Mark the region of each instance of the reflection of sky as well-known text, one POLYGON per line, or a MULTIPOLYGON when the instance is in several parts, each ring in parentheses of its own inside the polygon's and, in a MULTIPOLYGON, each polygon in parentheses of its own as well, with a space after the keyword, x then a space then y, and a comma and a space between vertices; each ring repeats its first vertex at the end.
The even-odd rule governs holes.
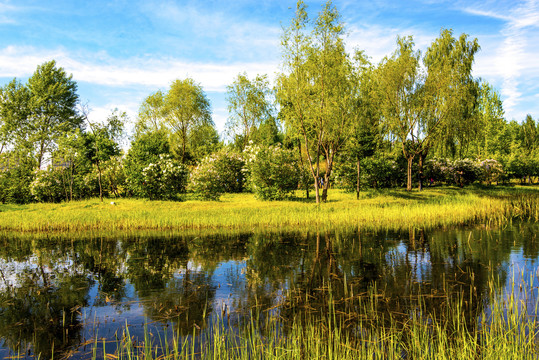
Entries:
MULTIPOLYGON (((85 326, 82 332, 82 341, 104 337, 113 339, 115 335, 122 336, 121 330, 128 324, 131 336, 143 337, 144 325, 148 320, 144 317, 146 301, 151 301, 141 297, 130 280, 125 280, 124 297, 117 302, 109 300, 105 294, 100 294, 100 286, 97 276, 84 269, 80 264, 75 266, 75 255, 68 254, 59 258, 57 263, 44 267, 44 272, 54 280, 56 274, 68 274, 90 276, 94 281, 88 291, 88 306, 80 309, 80 317, 85 326)), ((278 276, 280 289, 276 291, 265 279, 257 279, 255 284, 251 282, 248 253, 242 260, 226 260, 221 262, 207 274, 214 295, 211 306, 213 313, 209 315, 209 321, 223 314, 230 314, 238 311, 245 296, 253 293, 255 286, 258 290, 275 291, 272 298, 277 301, 288 286, 290 280, 278 276)), ((531 315, 539 298, 538 288, 539 282, 533 278, 538 276, 538 259, 525 256, 522 245, 514 242, 515 231, 507 231, 491 232, 481 240, 480 246, 487 246, 486 240, 498 243, 511 244, 510 253, 504 252, 503 261, 493 265, 496 271, 505 270, 508 275, 503 286, 510 292, 512 282, 519 284, 512 292, 518 300, 528 299, 527 311, 531 315)), ((432 281, 432 267, 429 246, 419 248, 412 250, 406 241, 391 238, 385 240, 395 245, 382 255, 386 272, 396 274, 397 268, 408 271, 409 278, 402 281, 414 281, 425 283, 432 281)), ((6 261, 0 258, 0 268, 7 281, 12 285, 16 285, 21 274, 38 274, 39 258, 34 255, 23 261, 6 261)), ((450 270, 453 259, 457 262, 456 267, 463 261, 470 261, 470 248, 468 236, 463 233, 452 234, 458 247, 454 258, 440 259, 450 270)), ((185 267, 174 269, 171 278, 167 282, 183 280, 188 270, 190 274, 200 274, 206 272, 203 263, 190 259, 185 267)), ((125 262, 118 266, 118 273, 125 275, 129 273, 125 262)), ((162 329, 166 324, 155 322, 148 325, 153 328, 162 329)), ((276 271, 291 264, 275 264, 276 271)), ((107 351, 112 352, 114 344, 110 343, 107 351)), ((0 290, 5 290, 5 286, 0 280, 0 290)), ((0 348, 0 358, 5 355, 0 348)), ((341 270, 347 267, 340 265, 341 270)), ((491 264, 481 264, 486 267, 491 264)), ((170 263, 175 263, 173 258, 170 263)))

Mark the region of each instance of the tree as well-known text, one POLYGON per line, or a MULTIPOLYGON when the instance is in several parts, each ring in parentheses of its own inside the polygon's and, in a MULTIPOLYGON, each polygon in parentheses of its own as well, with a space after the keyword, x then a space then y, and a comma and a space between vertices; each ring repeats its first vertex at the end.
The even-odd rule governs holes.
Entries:
POLYGON ((488 82, 483 81, 480 85, 480 89, 478 103, 478 120, 481 130, 479 138, 477 154, 483 159, 501 154, 503 149, 509 149, 510 144, 503 144, 502 137, 506 123, 504 117, 503 103, 499 94, 488 82))
POLYGON ((352 65, 345 51, 343 39, 344 28, 337 10, 329 1, 316 20, 310 36, 304 33, 308 24, 306 6, 301 0, 297 4, 296 16, 289 28, 285 30, 282 41, 283 51, 283 67, 287 74, 281 74, 278 79, 277 99, 281 105, 281 117, 284 121, 287 131, 292 132, 303 138, 309 166, 314 182, 317 203, 326 200, 335 157, 344 145, 349 135, 349 130, 355 102, 353 96, 355 83, 352 76, 352 65), (325 166, 322 199, 319 194, 319 179, 321 174, 320 159, 324 154, 325 166))
POLYGON ((186 162, 187 149, 189 138, 192 134, 194 129, 200 126, 209 125, 213 125, 210 103, 201 86, 195 83, 191 78, 183 80, 175 80, 172 84, 165 98, 166 123, 174 133, 178 136, 181 152, 180 156, 182 163, 186 162))
POLYGON ((407 160, 407 191, 412 190, 412 164, 415 157, 419 156, 419 190, 422 186, 422 164, 431 148, 441 143, 450 143, 459 145, 462 149, 477 132, 476 122, 473 121, 476 111, 478 88, 477 82, 472 78, 471 73, 474 56, 479 47, 476 39, 468 42, 467 35, 462 34, 458 40, 454 38, 450 30, 442 30, 440 36, 431 45, 423 58, 425 73, 420 66, 421 53, 413 50, 414 43, 412 37, 404 38, 399 37, 397 41, 398 48, 392 56, 383 60, 380 66, 380 81, 383 99, 381 108, 388 130, 401 143, 403 154, 407 160))
POLYGON ((226 126, 230 135, 234 136, 239 140, 241 149, 245 148, 251 139, 253 132, 257 131, 261 125, 271 121, 275 122, 272 115, 273 108, 268 98, 271 94, 268 81, 266 75, 257 75, 251 82, 245 73, 238 75, 232 85, 227 86, 227 91, 226 98, 228 102, 229 117, 226 126))
POLYGON ((114 109, 111 114, 107 118, 106 122, 103 124, 94 123, 90 122, 87 116, 85 116, 92 133, 87 135, 89 146, 87 146, 88 152, 87 156, 97 168, 98 172, 99 195, 102 202, 103 200, 102 173, 102 168, 101 163, 109 160, 112 156, 116 156, 120 154, 119 141, 123 134, 124 125, 127 120, 127 114, 114 109))
POLYGON ((135 128, 135 134, 137 136, 146 131, 158 131, 163 125, 164 120, 166 116, 165 107, 165 96, 161 91, 157 91, 144 99, 139 109, 138 118, 135 128))
POLYGON ((476 118, 477 114, 477 104, 479 93, 479 84, 472 76, 472 67, 475 55, 479 49, 477 38, 469 41, 466 34, 461 34, 458 39, 454 38, 451 30, 441 30, 440 36, 431 45, 422 59, 427 72, 424 87, 423 100, 428 113, 420 119, 419 128, 421 139, 419 153, 419 191, 422 186, 422 175, 423 163, 431 148, 441 142, 445 143, 452 142, 459 146, 461 157, 467 149, 468 145, 475 139, 479 132, 479 123, 476 118))
POLYGON ((355 112, 356 116, 352 124, 352 131, 351 136, 347 144, 347 149, 350 156, 356 160, 356 196, 359 200, 361 168, 361 160, 367 157, 373 156, 379 144, 381 143, 380 128, 379 96, 376 83, 374 68, 366 56, 362 51, 357 51, 355 57, 357 63, 356 68, 356 82, 358 83, 356 96, 357 100, 357 108, 355 112))
POLYGON ((52 151, 56 146, 56 141, 67 133, 81 127, 83 120, 79 115, 76 107, 78 103, 77 86, 71 75, 67 76, 63 68, 56 68, 56 62, 53 60, 40 65, 28 81, 28 89, 30 94, 28 115, 23 128, 28 137, 28 141, 34 145, 37 159, 37 168, 41 167, 45 154, 52 151))
POLYGON ((413 41, 411 37, 403 38, 399 37, 397 40, 398 48, 390 58, 385 58, 379 66, 380 78, 379 84, 382 96, 381 108, 383 119, 388 130, 402 146, 402 151, 407 160, 407 190, 412 190, 412 162, 415 156, 419 153, 418 136, 419 123, 425 109, 421 101, 421 89, 422 75, 419 70, 419 53, 413 50, 413 41))
POLYGON ((29 114, 30 93, 28 88, 15 79, 14 79, 4 87, 0 89, 0 154, 4 152, 8 147, 16 142, 22 143, 22 145, 28 144, 26 140, 27 135, 24 130, 29 114))

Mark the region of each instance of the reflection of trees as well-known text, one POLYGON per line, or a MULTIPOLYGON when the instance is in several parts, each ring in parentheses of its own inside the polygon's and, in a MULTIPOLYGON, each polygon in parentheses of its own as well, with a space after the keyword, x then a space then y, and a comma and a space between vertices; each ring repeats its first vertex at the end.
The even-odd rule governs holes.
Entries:
POLYGON ((330 300, 334 302, 333 315, 340 324, 354 331, 360 323, 364 326, 369 323, 373 326, 396 325, 406 326, 413 314, 430 317, 447 324, 445 331, 452 332, 450 316, 459 316, 467 321, 468 330, 474 331, 477 317, 483 310, 488 297, 488 279, 502 268, 501 264, 507 259, 510 250, 503 246, 486 247, 479 244, 476 249, 463 243, 463 234, 458 231, 427 233, 420 230, 413 230, 407 233, 381 233, 363 237, 360 232, 352 231, 345 233, 318 233, 308 239, 310 250, 301 260, 300 271, 286 282, 293 285, 286 298, 280 315, 290 322, 303 319, 326 318, 330 309, 327 304, 330 300), (461 313, 455 313, 458 303, 461 313))
POLYGON ((211 274, 207 274, 202 272, 194 272, 186 268, 185 271, 180 278, 174 277, 168 280, 165 287, 153 292, 142 301, 142 305, 144 308, 145 316, 152 320, 166 323, 171 321, 177 330, 181 336, 192 334, 193 327, 204 328, 206 324, 206 316, 212 312, 212 303, 215 296, 215 287, 211 283, 211 274))
POLYGON ((25 267, 23 271, 15 272, 4 263, 2 271, 4 275, 10 273, 10 278, 14 280, 11 284, 5 283, 0 292, 0 337, 3 341, 2 346, 7 346, 15 352, 25 353, 31 351, 42 358, 48 358, 53 356, 52 352, 62 354, 80 343, 81 337, 80 332, 83 325, 79 316, 78 309, 88 304, 88 290, 92 283, 91 279, 86 275, 67 268, 67 262, 46 265, 37 260, 37 266, 25 267))
MULTIPOLYGON (((389 319, 403 326, 414 312, 446 316, 455 302, 462 301, 461 314, 470 330, 474 329, 476 316, 484 309, 488 296, 487 281, 496 275, 503 284, 507 276, 507 265, 511 251, 522 250, 525 256, 536 258, 539 249, 535 239, 535 227, 517 226, 505 230, 467 229, 461 230, 364 233, 357 230, 319 232, 271 233, 177 237, 165 236, 142 237, 132 236, 111 239, 93 238, 67 241, 55 238, 9 239, 0 237, 0 336, 6 346, 23 351, 30 347, 49 356, 54 342, 54 349, 64 353, 77 347, 83 324, 76 310, 89 305, 89 289, 95 284, 97 298, 92 298, 94 306, 115 306, 119 312, 129 307, 125 305, 131 285, 140 300, 146 316, 152 321, 172 322, 182 335, 192 334, 193 326, 203 328, 216 300, 216 283, 212 276, 223 262, 234 260, 239 264, 230 266, 227 282, 233 283, 230 301, 220 298, 240 313, 240 321, 248 319, 252 309, 259 309, 261 325, 267 313, 278 312, 285 324, 307 318, 322 319, 328 315, 330 298, 334 303, 335 318, 352 334, 360 326, 388 326, 389 319), (26 264, 22 271, 14 271, 13 264, 26 264)), ((453 331, 449 323, 445 331, 453 331)))

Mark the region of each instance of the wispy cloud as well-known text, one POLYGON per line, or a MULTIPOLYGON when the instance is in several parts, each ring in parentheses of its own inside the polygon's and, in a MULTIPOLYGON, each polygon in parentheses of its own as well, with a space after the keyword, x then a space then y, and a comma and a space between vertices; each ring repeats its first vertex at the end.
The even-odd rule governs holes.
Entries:
MULTIPOLYGON (((507 114, 517 114, 516 109, 524 101, 526 79, 533 78, 537 79, 539 75, 539 69, 537 41, 539 37, 539 9, 537 0, 527 0, 510 9, 486 10, 481 7, 473 8, 468 6, 463 10, 467 13, 501 20, 504 24, 500 34, 503 40, 497 45, 495 50, 478 56, 478 74, 486 78, 499 78, 501 83, 501 93, 504 100, 504 107, 507 114)), ((518 116, 523 116, 519 111, 518 116)), ((529 111, 539 110, 538 108, 529 111)))
POLYGON ((72 54, 63 49, 51 50, 41 50, 29 47, 20 47, 10 46, 0 50, 0 77, 26 77, 32 74, 38 65, 46 61, 53 59, 69 73, 72 73, 75 81, 116 87, 121 86, 140 86, 160 88, 167 87, 173 80, 189 77, 200 83, 206 91, 222 92, 226 90, 226 86, 231 83, 236 75, 241 72, 246 72, 252 76, 256 74, 268 74, 272 76, 277 70, 277 63, 268 62, 238 63, 223 65, 211 63, 189 62, 172 58, 164 59, 147 57, 120 59, 109 57, 106 53, 92 54, 72 54))

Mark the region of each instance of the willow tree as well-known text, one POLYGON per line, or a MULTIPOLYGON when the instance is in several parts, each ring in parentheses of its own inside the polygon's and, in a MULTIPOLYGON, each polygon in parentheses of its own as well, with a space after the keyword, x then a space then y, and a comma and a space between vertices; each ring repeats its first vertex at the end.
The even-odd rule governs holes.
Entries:
POLYGON ((328 1, 314 22, 311 31, 307 33, 310 24, 303 1, 297 1, 296 16, 289 27, 285 30, 282 38, 283 58, 283 72, 277 79, 277 98, 281 106, 281 116, 287 131, 302 139, 305 145, 309 168, 314 181, 316 202, 326 201, 335 157, 342 148, 350 134, 349 129, 355 106, 353 68, 343 42, 344 27, 337 9, 328 1), (322 197, 319 193, 321 173, 320 161, 322 154, 325 162, 322 197))
POLYGON ((478 124, 475 120, 479 86, 471 74, 475 53, 480 49, 477 40, 469 41, 466 34, 462 34, 457 41, 450 30, 442 30, 440 37, 435 40, 427 50, 423 59, 424 67, 421 67, 421 54, 413 49, 414 44, 411 37, 397 39, 398 48, 390 58, 385 58, 379 66, 382 101, 381 106, 383 117, 389 131, 401 143, 403 154, 407 160, 407 190, 412 190, 412 166, 414 158, 419 157, 419 190, 422 185, 422 163, 432 147, 442 144, 449 144, 463 148, 476 133, 478 124))

